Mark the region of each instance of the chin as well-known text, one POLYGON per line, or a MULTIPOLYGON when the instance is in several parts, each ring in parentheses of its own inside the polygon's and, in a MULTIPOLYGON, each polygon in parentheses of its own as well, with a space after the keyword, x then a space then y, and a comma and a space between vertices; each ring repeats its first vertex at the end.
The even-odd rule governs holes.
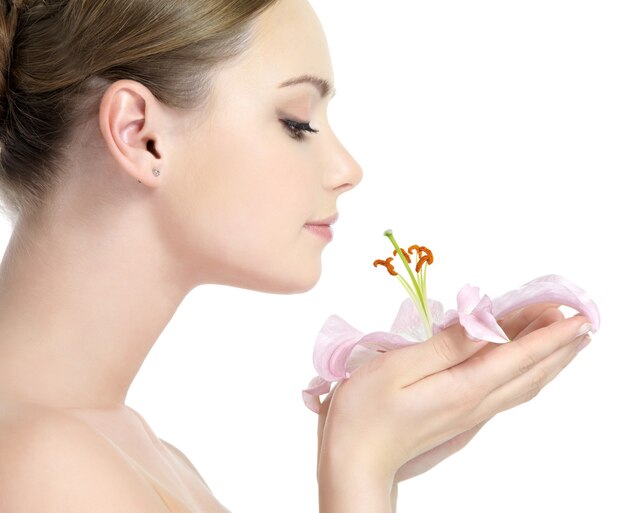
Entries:
POLYGON ((299 294, 307 292, 313 288, 319 282, 319 275, 314 278, 316 279, 304 280, 301 279, 293 282, 275 283, 261 289, 256 289, 262 292, 281 294, 299 294))
POLYGON ((321 267, 317 267, 316 269, 312 269, 308 272, 303 272, 297 273, 293 276, 287 276, 283 275, 278 278, 267 278, 250 286, 244 287, 250 289, 268 293, 281 294, 297 294, 304 293, 312 289, 319 281, 321 274, 321 267))

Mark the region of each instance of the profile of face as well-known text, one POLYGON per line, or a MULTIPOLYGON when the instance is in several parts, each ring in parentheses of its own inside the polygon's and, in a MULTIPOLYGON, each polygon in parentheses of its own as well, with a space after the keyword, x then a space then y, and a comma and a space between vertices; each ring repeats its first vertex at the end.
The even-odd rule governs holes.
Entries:
POLYGON ((218 283, 268 292, 293 293, 308 290, 318 281, 321 270, 321 252, 329 242, 321 230, 311 229, 307 224, 326 220, 338 213, 337 198, 361 180, 362 170, 333 133, 327 120, 327 107, 332 95, 333 71, 324 32, 312 8, 306 0, 280 0, 256 19, 253 39, 245 53, 226 63, 214 74, 212 91, 207 105, 197 112, 171 148, 167 162, 174 162, 175 172, 163 171, 155 199, 165 235, 181 253, 180 258, 196 276, 198 283, 218 283), (317 77, 313 80, 289 85, 284 84, 300 77, 317 77))

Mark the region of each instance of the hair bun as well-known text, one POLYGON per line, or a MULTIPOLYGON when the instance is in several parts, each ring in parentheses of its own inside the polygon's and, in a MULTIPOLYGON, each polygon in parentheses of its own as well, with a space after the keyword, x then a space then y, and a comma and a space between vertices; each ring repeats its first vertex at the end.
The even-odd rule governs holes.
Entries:
POLYGON ((10 75, 11 60, 13 43, 18 20, 18 12, 22 4, 22 0, 0 0, 0 126, 4 125, 8 107, 7 102, 7 87, 10 75))

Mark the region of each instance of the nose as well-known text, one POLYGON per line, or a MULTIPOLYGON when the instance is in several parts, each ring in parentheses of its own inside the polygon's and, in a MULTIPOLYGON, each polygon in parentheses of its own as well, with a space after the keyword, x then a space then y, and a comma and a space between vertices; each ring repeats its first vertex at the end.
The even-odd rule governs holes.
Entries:
POLYGON ((332 190, 336 191, 340 194, 352 189, 362 180, 363 172, 360 165, 335 136, 335 143, 331 161, 327 166, 326 187, 332 190))

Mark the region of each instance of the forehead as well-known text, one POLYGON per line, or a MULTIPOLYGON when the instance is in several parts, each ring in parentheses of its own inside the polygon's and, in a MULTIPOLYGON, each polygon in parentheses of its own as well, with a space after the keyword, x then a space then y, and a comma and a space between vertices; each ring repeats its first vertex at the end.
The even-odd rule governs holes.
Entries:
POLYGON ((279 0, 254 21, 252 42, 246 52, 234 62, 231 71, 258 87, 265 86, 275 88, 280 84, 297 76, 308 75, 320 77, 333 82, 333 73, 329 49, 321 23, 307 0, 279 0))

